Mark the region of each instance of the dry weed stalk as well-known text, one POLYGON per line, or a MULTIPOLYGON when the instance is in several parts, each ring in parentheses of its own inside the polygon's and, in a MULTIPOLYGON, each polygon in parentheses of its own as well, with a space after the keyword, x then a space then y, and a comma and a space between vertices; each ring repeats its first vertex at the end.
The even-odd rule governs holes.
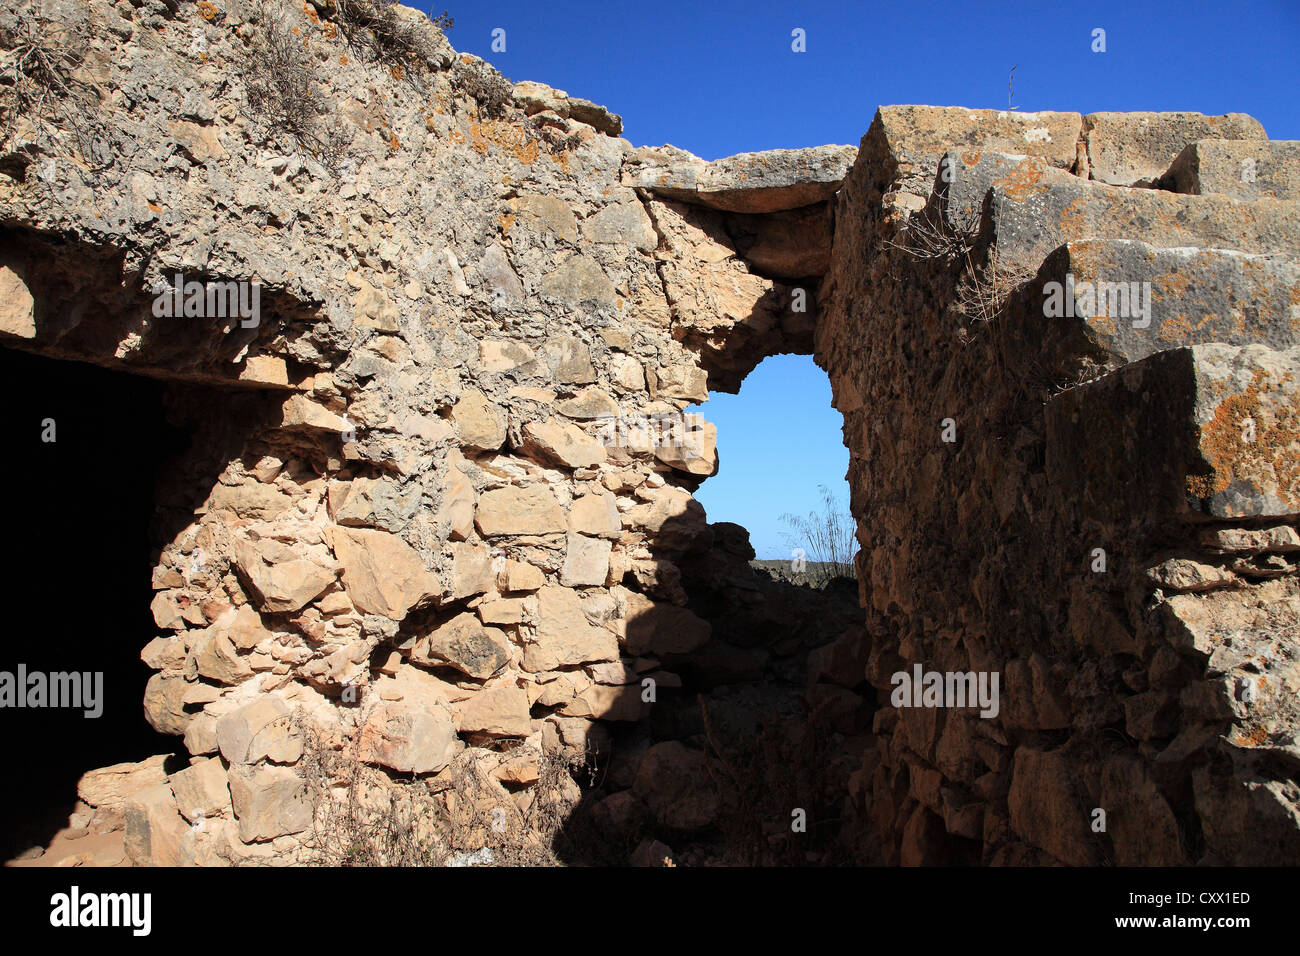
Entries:
POLYGON ((977 258, 980 228, 980 213, 972 212, 956 223, 950 223, 934 204, 908 218, 901 241, 886 240, 885 245, 921 261, 941 260, 959 268, 954 304, 958 312, 974 323, 991 323, 1001 312, 1011 294, 1034 275, 1032 270, 1008 265, 994 247, 982 263, 977 258))
POLYGON ((908 217, 901 241, 885 240, 885 246, 896 249, 918 260, 942 260, 953 262, 968 263, 978 235, 978 221, 961 223, 957 228, 952 228, 932 205, 908 217))
POLYGON ((335 112, 322 113, 317 67, 304 39, 295 34, 282 0, 252 0, 250 20, 260 24, 249 54, 241 69, 249 111, 265 127, 268 138, 279 131, 286 132, 296 145, 318 160, 331 173, 338 175, 347 161, 347 151, 353 140, 353 129, 335 112))
MULTIPOLYGON (((305 781, 314 819, 306 844, 311 863, 333 866, 455 866, 460 865, 545 866, 562 865, 555 846, 579 796, 571 771, 582 766, 559 753, 545 753, 540 756, 538 778, 523 809, 478 763, 479 755, 463 750, 443 772, 431 777, 404 779, 364 762, 358 733, 334 746, 309 724, 299 724, 307 745, 297 769, 305 781)), ((365 724, 364 712, 356 726, 365 724)))
POLYGON ((305 146, 314 137, 319 121, 317 106, 316 67, 302 39, 295 35, 282 6, 274 0, 256 0, 253 8, 259 27, 249 55, 242 68, 247 100, 251 111, 268 126, 284 130, 305 146))
POLYGON ((810 511, 805 517, 786 512, 779 519, 797 534, 786 534, 787 543, 794 545, 801 542, 806 545, 809 559, 819 566, 817 572, 807 572, 813 586, 822 587, 835 578, 855 578, 854 556, 856 552, 856 524, 848 514, 848 509, 839 502, 827 486, 823 485, 819 487, 822 502, 821 512, 810 511))
POLYGON ((1011 331, 1003 313, 1009 300, 1035 274, 1032 269, 1009 263, 991 246, 982 260, 979 254, 980 214, 973 212, 953 226, 932 204, 908 220, 902 241, 886 241, 888 246, 918 260, 943 262, 957 270, 952 303, 953 311, 967 321, 957 332, 958 341, 966 347, 983 333, 991 337, 989 344, 990 359, 1001 381, 1008 385, 1015 397, 1009 407, 1018 407, 1030 393, 1032 383, 1043 377, 1039 369, 1016 371, 1023 362, 1011 345, 1011 331))
MULTIPOLYGON (((414 22, 399 12, 397 0, 335 0, 334 20, 347 45, 356 53, 389 67, 395 79, 409 78, 414 80, 430 51, 427 39, 414 22)), ((452 19, 445 10, 442 15, 431 17, 432 22, 444 31, 453 25, 452 19)))
POLYGON ((997 251, 993 250, 983 268, 978 268, 968 259, 956 290, 955 304, 958 311, 974 322, 989 324, 1000 314, 1009 298, 1020 286, 1033 277, 1033 271, 1019 267, 1008 266, 997 251))
POLYGON ((74 35, 70 30, 48 19, 40 2, 28 6, 27 14, 19 18, 17 25, 6 25, 0 32, 0 46, 5 47, 3 72, 5 85, 10 87, 8 112, 46 114, 55 101, 71 94, 74 90, 71 74, 83 61, 85 46, 84 39, 74 35))
POLYGON ((87 43, 80 21, 70 24, 60 23, 45 10, 43 0, 30 0, 0 21, 0 136, 7 139, 13 135, 21 120, 26 120, 36 135, 44 139, 46 148, 53 144, 56 129, 67 127, 72 131, 82 158, 92 167, 101 168, 111 162, 98 142, 104 129, 98 117, 98 96, 93 87, 74 75, 85 59, 87 43))

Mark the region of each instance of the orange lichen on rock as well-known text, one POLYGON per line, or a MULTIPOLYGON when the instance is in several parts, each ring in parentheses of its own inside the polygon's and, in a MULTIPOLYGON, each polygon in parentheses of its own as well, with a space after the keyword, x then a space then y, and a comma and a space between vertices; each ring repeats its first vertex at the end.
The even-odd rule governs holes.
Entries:
POLYGON ((1185 296, 1189 288, 1193 271, 1200 263, 1191 263, 1188 268, 1164 273, 1152 280, 1153 298, 1162 300, 1167 297, 1173 299, 1180 299, 1185 296))
POLYGON ((1258 726, 1250 730, 1242 732, 1237 741, 1238 744, 1242 746, 1255 747, 1260 746, 1267 742, 1268 738, 1268 733, 1262 726, 1258 726))
POLYGON ((475 122, 470 124, 471 146, 477 152, 484 155, 488 153, 490 148, 490 142, 484 134, 480 123, 475 122))
POLYGON ((1086 321, 1089 326, 1101 334, 1108 336, 1113 336, 1117 334, 1117 328, 1113 319, 1109 315, 1098 315, 1088 316, 1086 321))
POLYGON ((531 166, 536 162, 539 152, 538 140, 530 136, 519 126, 496 120, 470 123, 470 133, 472 140, 472 147, 476 152, 486 155, 492 146, 513 154, 520 163, 526 166, 531 166))
POLYGON ((1229 394, 1220 401, 1210 422, 1202 427, 1200 443, 1203 455, 1213 470, 1212 474, 1189 476, 1186 481, 1187 491, 1202 500, 1225 491, 1235 482, 1244 482, 1259 490, 1268 489, 1288 506, 1300 506, 1300 397, 1288 397, 1285 404, 1271 405, 1266 411, 1260 396, 1272 392, 1282 393, 1291 385, 1290 376, 1285 376, 1283 382, 1270 382, 1269 372, 1257 368, 1249 386, 1240 394, 1229 394))
POLYGON ((529 139, 515 148, 515 154, 517 159, 524 165, 532 165, 536 162, 538 154, 538 141, 533 139, 529 139))
POLYGON ((1226 491, 1234 479, 1234 466, 1239 466, 1247 458, 1246 423, 1248 419, 1254 422, 1258 439, 1258 423, 1255 419, 1260 407, 1257 383, 1263 372, 1257 372, 1254 381, 1243 394, 1227 396, 1220 401, 1211 420, 1201 430, 1201 445, 1204 456, 1214 470, 1211 475, 1188 476, 1187 491, 1201 498, 1208 498, 1217 493, 1226 491))
POLYGON ((1059 219, 1059 226, 1062 234, 1068 239, 1077 239, 1086 237, 1089 231, 1086 227, 1087 215, 1086 208, 1087 198, 1082 196, 1069 203, 1061 213, 1059 219))
POLYGON ((1071 269, 1075 276, 1076 287, 1082 281, 1096 282, 1104 277, 1103 273, 1111 272, 1110 262, 1103 262, 1103 245, 1096 243, 1070 243, 1070 259, 1071 269))
POLYGON ((1190 341, 1194 330, 1188 317, 1184 314, 1180 314, 1161 323, 1159 333, 1160 338, 1171 343, 1186 343, 1190 341))
POLYGON ((1026 158, 1021 162, 1006 176, 994 181, 993 185, 1004 189, 1008 197, 1013 201, 1019 203, 1033 196, 1047 191, 1048 186, 1042 183, 1043 173, 1042 167, 1032 159, 1026 158))

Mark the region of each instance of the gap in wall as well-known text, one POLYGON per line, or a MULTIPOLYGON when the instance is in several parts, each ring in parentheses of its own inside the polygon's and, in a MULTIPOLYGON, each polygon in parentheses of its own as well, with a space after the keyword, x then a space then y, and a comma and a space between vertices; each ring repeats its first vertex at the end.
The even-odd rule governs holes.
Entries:
POLYGON ((0 475, 0 499, 9 504, 8 569, 3 584, 5 631, 0 651, 0 671, 15 673, 20 663, 30 672, 102 672, 102 715, 89 719, 83 710, 0 708, 0 747, 10 774, 3 794, 5 823, 0 829, 0 858, 7 860, 33 846, 45 846, 75 806, 77 781, 86 770, 183 751, 180 738, 158 734, 145 719, 142 701, 150 670, 140 659, 141 650, 158 632, 150 612, 155 483, 161 471, 190 445, 186 431, 166 423, 163 382, 80 363, 59 361, 0 348, 0 374, 6 385, 10 453, 0 475), (53 418, 55 442, 42 441, 44 420, 53 418))
POLYGON ((736 394, 713 392, 708 402, 690 408, 718 427, 719 473, 705 481, 694 495, 704 506, 711 522, 733 522, 747 529, 758 560, 791 561, 793 545, 787 538, 800 534, 781 519, 788 512, 802 517, 823 511, 822 485, 842 507, 842 520, 848 523, 848 451, 842 440, 843 417, 831 404, 832 392, 828 377, 809 355, 782 354, 767 357, 747 376, 736 394))

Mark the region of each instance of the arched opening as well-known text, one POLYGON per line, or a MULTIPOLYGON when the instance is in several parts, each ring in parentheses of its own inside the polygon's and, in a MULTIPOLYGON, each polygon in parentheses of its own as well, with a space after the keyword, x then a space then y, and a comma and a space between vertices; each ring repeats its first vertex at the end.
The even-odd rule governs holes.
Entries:
MULTIPOLYGON (((874 862, 859 821, 842 801, 869 738, 877 696, 865 678, 865 622, 854 579, 819 580, 804 567, 792 574, 787 540, 799 540, 802 530, 782 516, 822 516, 821 488, 837 494, 847 564, 855 547, 849 519, 840 413, 832 407, 830 381, 809 355, 770 355, 746 376, 737 394, 715 393, 689 410, 717 427, 719 470, 691 491, 708 516, 708 547, 674 557, 685 601, 679 609, 663 603, 628 622, 629 630, 676 631, 676 617, 703 624, 709 638, 686 652, 659 655, 656 663, 678 683, 656 688, 656 698, 644 721, 615 726, 609 774, 590 799, 599 829, 620 831, 607 819, 624 808, 623 786, 657 809, 658 824, 633 855, 654 866, 666 854, 686 865, 824 865, 874 862)), ((580 816, 567 829, 582 833, 580 816)))
POLYGON ((818 572, 818 562, 834 562, 851 569, 854 548, 847 484, 848 452, 842 441, 843 416, 831 406, 831 387, 827 374, 816 365, 811 356, 786 354, 767 357, 747 376, 737 394, 713 393, 708 403, 691 407, 718 428, 719 472, 703 483, 694 495, 704 506, 711 521, 735 523, 747 529, 757 562, 770 569, 794 574, 818 572))

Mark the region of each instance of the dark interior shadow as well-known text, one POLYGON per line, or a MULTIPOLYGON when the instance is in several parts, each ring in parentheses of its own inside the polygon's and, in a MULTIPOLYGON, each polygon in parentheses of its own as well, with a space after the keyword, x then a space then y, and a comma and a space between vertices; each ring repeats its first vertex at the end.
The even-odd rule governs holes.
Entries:
POLYGON ((709 547, 688 555, 675 554, 689 598, 684 608, 659 600, 626 622, 642 661, 657 660, 620 687, 605 687, 603 720, 592 730, 587 754, 596 768, 555 843, 556 854, 568 865, 664 865, 665 856, 676 865, 822 865, 875 862, 864 856, 862 834, 840 813, 849 775, 859 766, 877 704, 875 691, 865 682, 865 629, 854 580, 838 580, 819 588, 784 581, 752 566, 753 552, 743 527, 722 523, 707 526, 709 547), (701 643, 697 643, 682 636, 705 625, 708 635, 701 643), (791 827, 796 811, 807 820, 803 830, 791 827))
POLYGON ((5 826, 0 827, 0 858, 7 860, 30 848, 44 846, 65 825, 77 799, 76 782, 87 770, 171 753, 174 770, 184 765, 182 740, 156 732, 146 720, 141 702, 151 670, 140 660, 140 651, 159 631, 151 615, 151 574, 159 548, 191 521, 225 463, 226 443, 196 421, 184 422, 185 409, 207 409, 206 421, 221 421, 214 408, 230 412, 218 431, 238 431, 257 415, 258 393, 235 396, 210 388, 169 384, 77 362, 59 361, 0 348, 0 370, 8 397, 10 454, 0 482, 12 516, 3 579, 7 638, 0 653, 0 671, 102 673, 102 714, 93 718, 69 708, 0 708, 0 749, 12 776, 2 795, 5 826), (53 420, 54 442, 43 441, 47 420, 53 420))

